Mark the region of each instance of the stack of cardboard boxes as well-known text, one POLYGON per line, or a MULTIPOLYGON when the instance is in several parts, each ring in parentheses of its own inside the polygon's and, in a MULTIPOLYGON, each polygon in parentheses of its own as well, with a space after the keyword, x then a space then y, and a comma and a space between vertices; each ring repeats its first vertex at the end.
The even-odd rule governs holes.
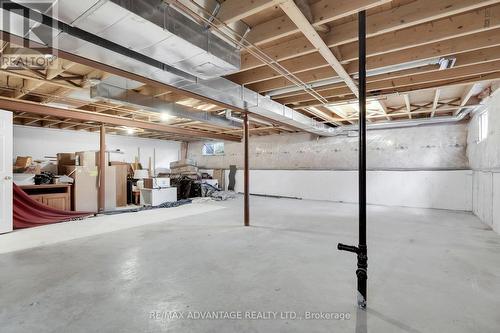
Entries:
POLYGON ((198 175, 199 169, 198 169, 196 161, 195 161, 188 159, 185 159, 170 163, 171 174, 170 172, 170 174, 172 178, 177 177, 186 176, 193 179, 198 179, 198 175))
MULTIPOLYGON (((61 175, 66 175, 74 178, 73 195, 73 206, 76 211, 90 211, 95 212, 98 208, 99 166, 99 154, 92 151, 85 151, 73 153, 61 153, 57 154, 58 166, 58 173, 61 175)), ((117 195, 116 166, 106 166, 105 203, 105 210, 114 210, 117 206, 117 195)), ((124 188, 119 191, 126 191, 126 179, 120 182, 124 188)))

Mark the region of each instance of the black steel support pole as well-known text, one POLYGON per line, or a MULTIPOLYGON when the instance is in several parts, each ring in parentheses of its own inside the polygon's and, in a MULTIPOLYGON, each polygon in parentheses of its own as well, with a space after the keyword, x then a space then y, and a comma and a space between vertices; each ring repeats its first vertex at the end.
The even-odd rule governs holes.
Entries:
POLYGON ((358 305, 363 308, 366 307, 367 293, 367 253, 366 230, 366 15, 364 10, 358 13, 358 32, 359 54, 359 229, 358 262, 357 264, 358 268, 356 272, 358 281, 358 305))
POLYGON ((366 308, 367 300, 367 261, 366 222, 366 15, 364 10, 358 13, 358 31, 359 53, 359 150, 359 176, 358 180, 359 202, 359 239, 358 246, 345 245, 340 243, 338 245, 338 249, 344 251, 352 252, 357 254, 357 268, 356 272, 357 280, 357 301, 360 308, 366 308))
POLYGON ((244 114, 244 173, 244 226, 250 226, 250 222, 249 211, 250 211, 249 204, 249 146, 248 148, 249 142, 249 122, 247 113, 244 114))

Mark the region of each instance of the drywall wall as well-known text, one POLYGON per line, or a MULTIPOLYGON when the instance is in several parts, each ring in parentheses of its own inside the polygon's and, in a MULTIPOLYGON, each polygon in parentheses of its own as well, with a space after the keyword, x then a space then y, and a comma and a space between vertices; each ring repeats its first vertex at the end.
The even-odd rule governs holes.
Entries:
MULTIPOLYGON (((57 153, 82 151, 99 149, 99 133, 31 127, 25 126, 14 126, 14 156, 31 156, 36 160, 47 160, 46 156, 50 156, 54 157, 57 153)), ((153 158, 153 151, 156 150, 156 168, 169 168, 170 162, 178 160, 180 151, 180 143, 172 141, 146 139, 130 136, 106 135, 106 140, 107 150, 111 150, 120 149, 124 154, 111 154, 111 160, 116 161, 133 162, 138 153, 138 148, 140 148, 140 161, 144 167, 148 167, 149 157, 153 158)))
MULTIPOLYGON (((369 204, 394 206, 445 209, 472 211, 472 171, 468 170, 444 171, 367 171, 367 200, 369 204)), ((256 194, 289 197, 305 199, 352 203, 358 203, 358 171, 268 170, 250 170, 250 194, 256 194)), ((243 170, 237 170, 235 191, 243 192, 243 170)), ((226 184, 228 184, 228 171, 226 171, 226 184)))
MULTIPOLYGON (((466 123, 456 124, 434 125, 409 128, 378 130, 369 130, 367 137, 367 164, 369 169, 385 170, 390 169, 468 169, 468 161, 466 153, 467 127, 466 123)), ((357 170, 358 138, 344 136, 325 138, 318 138, 309 134, 299 133, 268 136, 252 136, 250 140, 250 169, 265 169, 294 170, 298 169, 321 170, 357 170)), ((225 142, 225 156, 202 156, 202 150, 203 142, 189 143, 188 157, 198 161, 199 165, 208 168, 227 168, 232 164, 243 167, 243 147, 241 143, 225 142)))
POLYGON ((478 112, 474 115, 469 124, 467 154, 470 165, 474 172, 473 181, 473 212, 485 223, 489 225, 496 231, 500 233, 500 90, 496 88, 496 92, 485 101, 485 110, 488 114, 488 137, 484 140, 478 143, 479 123, 479 116, 481 112, 478 112))

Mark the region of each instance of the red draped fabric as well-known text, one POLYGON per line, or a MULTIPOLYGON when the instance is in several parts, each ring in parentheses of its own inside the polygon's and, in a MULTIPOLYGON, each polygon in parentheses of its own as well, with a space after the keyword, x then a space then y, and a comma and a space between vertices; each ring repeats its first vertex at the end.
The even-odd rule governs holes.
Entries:
POLYGON ((13 225, 14 229, 29 228, 49 224, 69 221, 90 216, 94 213, 82 212, 64 211, 51 208, 33 199, 20 188, 14 184, 13 189, 13 225))

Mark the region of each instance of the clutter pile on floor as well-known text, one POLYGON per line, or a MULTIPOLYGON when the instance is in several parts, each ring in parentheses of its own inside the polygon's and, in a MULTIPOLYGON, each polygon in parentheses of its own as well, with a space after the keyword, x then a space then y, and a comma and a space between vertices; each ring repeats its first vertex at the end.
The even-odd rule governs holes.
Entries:
POLYGON ((66 211, 52 208, 33 199, 15 184, 13 184, 13 228, 18 229, 35 227, 50 224, 69 221, 80 220, 93 215, 93 212, 84 212, 66 211))

